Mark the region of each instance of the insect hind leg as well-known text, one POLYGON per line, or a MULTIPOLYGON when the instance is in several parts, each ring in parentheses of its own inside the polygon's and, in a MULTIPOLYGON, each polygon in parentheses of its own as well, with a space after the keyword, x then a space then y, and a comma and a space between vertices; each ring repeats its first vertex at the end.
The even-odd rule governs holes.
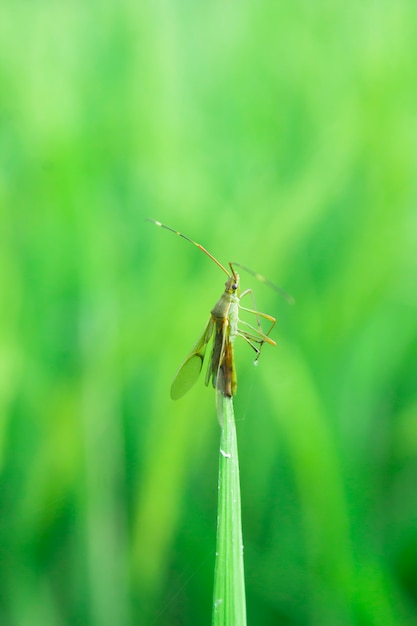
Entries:
POLYGON ((252 289, 247 289, 241 294, 240 299, 250 294, 252 301, 253 309, 248 308, 243 306, 239 304, 241 310, 251 314, 255 315, 257 324, 257 329, 242 320, 239 321, 249 327, 261 336, 265 338, 262 343, 266 341, 268 343, 272 342, 272 340, 268 341, 267 337, 268 337, 271 332, 276 324, 276 319, 272 316, 262 312, 258 311, 257 308, 254 295, 252 289), (263 331, 260 317, 271 323, 266 333, 263 331))

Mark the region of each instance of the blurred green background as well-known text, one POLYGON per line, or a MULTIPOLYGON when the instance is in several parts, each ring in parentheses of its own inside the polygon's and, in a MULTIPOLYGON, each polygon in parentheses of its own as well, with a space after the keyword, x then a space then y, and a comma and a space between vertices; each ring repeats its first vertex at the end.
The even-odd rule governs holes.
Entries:
POLYGON ((263 274, 296 297, 294 308, 246 274, 242 286, 254 288, 259 309, 277 317, 276 348, 265 346, 258 368, 253 368, 253 354, 244 344, 236 346, 239 388, 235 403, 240 451, 243 525, 249 624, 297 626, 417 625, 417 209, 417 4, 411 0, 357 2, 245 0, 241 2, 99 1, 14 0, 0 4, 0 472, 0 623, 5 626, 86 625, 202 626, 210 623, 215 542, 219 430, 212 391, 200 381, 181 401, 171 402, 168 391, 174 372, 200 335, 226 278, 210 260, 186 242, 144 220, 152 216, 198 240, 224 263, 234 259, 263 274))

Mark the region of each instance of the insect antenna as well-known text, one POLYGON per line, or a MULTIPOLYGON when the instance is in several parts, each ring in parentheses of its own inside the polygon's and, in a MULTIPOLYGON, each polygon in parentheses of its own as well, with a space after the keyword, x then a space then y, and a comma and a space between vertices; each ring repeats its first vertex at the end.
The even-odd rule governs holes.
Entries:
POLYGON ((236 266, 248 273, 259 281, 264 283, 272 289, 279 294, 291 305, 295 304, 295 299, 289 294, 262 275, 239 263, 235 262, 231 262, 230 265, 232 266, 236 266))
POLYGON ((153 223, 157 226, 161 227, 179 236, 192 244, 198 248, 219 266, 226 274, 230 279, 230 274, 228 270, 205 248, 201 245, 182 233, 158 221, 151 218, 145 218, 146 220, 153 223))

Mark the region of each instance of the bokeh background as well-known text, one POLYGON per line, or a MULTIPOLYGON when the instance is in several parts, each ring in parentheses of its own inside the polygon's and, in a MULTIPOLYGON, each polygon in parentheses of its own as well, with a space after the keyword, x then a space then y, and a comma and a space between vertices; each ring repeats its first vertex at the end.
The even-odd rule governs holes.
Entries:
POLYGON ((254 288, 258 308, 277 317, 277 348, 265 347, 257 369, 247 345, 237 345, 239 389, 235 404, 240 451, 243 525, 249 623, 264 626, 411 626, 417 624, 417 78, 417 4, 411 0, 350 2, 259 0, 190 2, 186 0, 96 1, 14 0, 0 4, 0 412, 0 624, 7 626, 91 625, 190 626, 210 624, 215 543, 219 427, 216 421, 214 393, 201 382, 180 401, 171 402, 168 391, 174 372, 199 337, 226 278, 210 260, 186 242, 144 220, 157 218, 202 243, 225 264, 234 259, 269 277, 296 298, 294 307, 246 274, 242 286, 254 288))

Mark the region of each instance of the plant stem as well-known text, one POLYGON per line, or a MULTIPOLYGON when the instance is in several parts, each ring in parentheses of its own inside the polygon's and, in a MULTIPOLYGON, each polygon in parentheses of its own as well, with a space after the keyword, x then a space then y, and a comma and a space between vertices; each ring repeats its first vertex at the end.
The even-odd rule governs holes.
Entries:
POLYGON ((244 573, 239 473, 237 441, 232 397, 226 397, 218 390, 217 395, 217 406, 219 422, 222 428, 220 445, 219 468, 219 487, 217 541, 213 604, 213 626, 246 626, 246 609, 244 573))

